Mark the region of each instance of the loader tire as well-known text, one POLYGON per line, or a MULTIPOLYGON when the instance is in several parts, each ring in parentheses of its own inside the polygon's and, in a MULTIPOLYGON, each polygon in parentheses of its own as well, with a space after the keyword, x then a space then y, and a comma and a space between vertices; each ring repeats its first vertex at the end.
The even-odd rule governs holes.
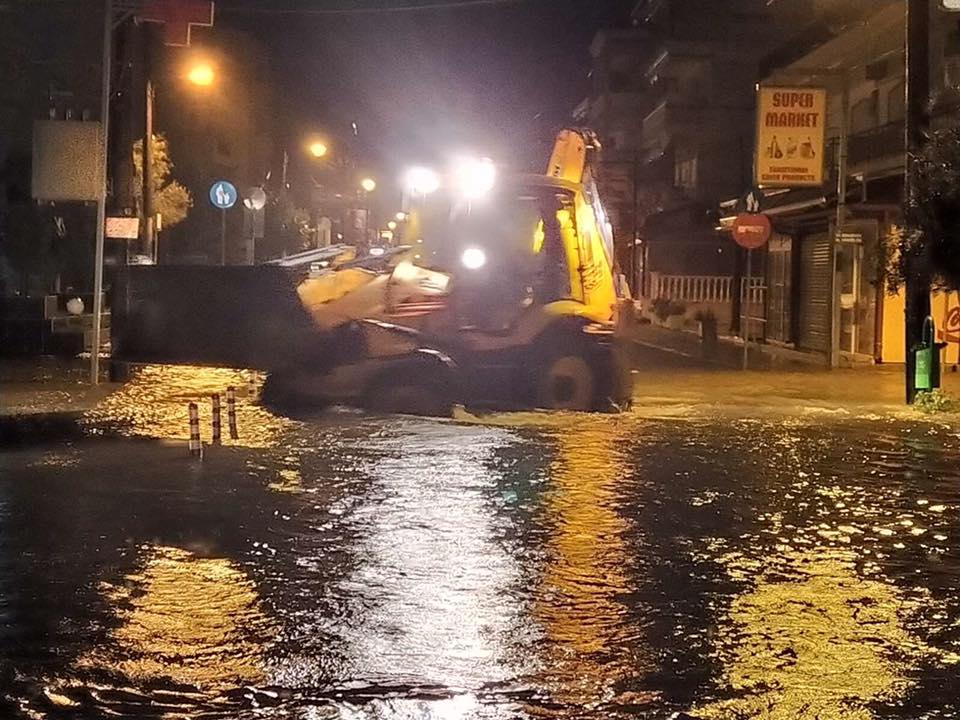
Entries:
POLYGON ((595 410, 597 403, 596 397, 598 382, 595 368, 590 359, 589 354, 579 348, 572 348, 567 351, 557 349, 547 355, 536 382, 536 404, 538 408, 552 410, 585 411, 595 410))

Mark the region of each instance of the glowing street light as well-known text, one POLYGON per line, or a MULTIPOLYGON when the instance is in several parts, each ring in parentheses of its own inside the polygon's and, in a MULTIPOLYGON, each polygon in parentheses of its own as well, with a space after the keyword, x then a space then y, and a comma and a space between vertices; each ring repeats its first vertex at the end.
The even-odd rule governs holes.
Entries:
POLYGON ((373 179, 368 177, 361 180, 360 185, 362 189, 366 192, 372 192, 376 189, 377 185, 373 179))
POLYGON ((397 222, 406 222, 408 219, 408 213, 401 211, 395 214, 395 218, 397 222))
POLYGON ((202 61, 191 66, 187 73, 187 79, 191 84, 202 87, 209 87, 214 83, 216 75, 214 68, 208 63, 202 61))
POLYGON ((418 195, 427 195, 437 191, 440 186, 440 179, 436 172, 424 167, 414 167, 407 172, 406 179, 406 186, 411 193, 418 195))
POLYGON ((387 223, 387 228, 392 231, 397 229, 397 222, 393 220, 392 220, 387 223))
POLYGON ((313 157, 318 159, 324 157, 328 152, 328 148, 326 144, 320 141, 314 141, 309 145, 308 150, 313 157))
POLYGON ((468 199, 476 199, 487 195, 495 185, 496 177, 496 169, 492 160, 485 158, 476 159, 472 158, 464 158, 457 161, 454 166, 453 178, 456 189, 464 197, 468 199))

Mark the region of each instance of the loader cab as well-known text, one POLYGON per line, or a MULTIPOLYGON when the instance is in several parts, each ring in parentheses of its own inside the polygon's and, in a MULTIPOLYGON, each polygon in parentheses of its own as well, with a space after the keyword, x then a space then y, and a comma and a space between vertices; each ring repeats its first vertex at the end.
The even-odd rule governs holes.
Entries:
POLYGON ((575 311, 597 320, 608 320, 614 299, 612 283, 602 282, 610 276, 601 234, 596 228, 595 217, 581 186, 563 180, 541 176, 520 176, 480 202, 456 204, 436 209, 424 224, 419 262, 451 275, 451 290, 462 326, 494 330, 506 328, 524 314, 560 303, 580 306, 575 311))

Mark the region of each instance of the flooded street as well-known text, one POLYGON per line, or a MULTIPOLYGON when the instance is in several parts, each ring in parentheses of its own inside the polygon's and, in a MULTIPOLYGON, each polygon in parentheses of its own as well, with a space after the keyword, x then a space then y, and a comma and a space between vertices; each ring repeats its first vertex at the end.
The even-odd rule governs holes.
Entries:
POLYGON ((649 409, 619 416, 522 414, 440 421, 333 412, 308 420, 279 419, 246 399, 245 376, 215 370, 187 385, 181 369, 150 374, 110 398, 93 421, 123 427, 128 439, 91 438, 70 446, 10 451, 0 457, 0 716, 31 718, 118 717, 207 718, 649 718, 960 718, 960 435, 931 423, 789 414, 714 418, 709 412, 658 417, 649 409), (184 449, 185 403, 230 384, 241 387, 240 438, 193 461, 184 449))

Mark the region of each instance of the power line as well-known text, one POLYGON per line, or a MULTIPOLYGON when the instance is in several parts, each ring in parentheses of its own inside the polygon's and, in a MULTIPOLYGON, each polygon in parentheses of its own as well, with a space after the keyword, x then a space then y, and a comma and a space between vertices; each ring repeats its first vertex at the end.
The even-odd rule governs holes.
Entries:
POLYGON ((389 14, 427 11, 445 9, 465 9, 475 7, 494 6, 525 3, 531 0, 445 0, 414 5, 379 8, 328 9, 306 8, 280 8, 251 5, 228 6, 224 5, 217 7, 217 13, 234 12, 271 14, 278 15, 310 15, 317 16, 340 15, 389 14))

